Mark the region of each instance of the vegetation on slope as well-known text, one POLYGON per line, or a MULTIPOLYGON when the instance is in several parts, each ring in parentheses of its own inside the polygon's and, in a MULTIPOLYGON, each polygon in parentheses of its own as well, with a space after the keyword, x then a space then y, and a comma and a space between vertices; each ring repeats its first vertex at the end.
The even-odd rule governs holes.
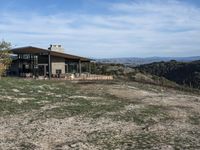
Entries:
POLYGON ((153 84, 170 87, 178 88, 180 89, 193 90, 192 88, 200 89, 200 61, 196 61, 184 63, 185 62, 179 62, 172 60, 173 61, 165 62, 157 62, 149 64, 141 65, 136 67, 132 67, 126 66, 122 64, 111 64, 97 63, 94 68, 94 64, 92 69, 93 73, 111 75, 113 75, 115 79, 119 79, 123 80, 134 81, 153 84))
POLYGON ((186 63, 182 62, 178 62, 173 60, 174 61, 166 62, 159 62, 143 65, 136 67, 138 70, 144 73, 147 73, 161 77, 165 77, 167 79, 175 82, 182 85, 186 85, 195 88, 200 88, 200 60, 186 63))
POLYGON ((152 84, 157 85, 182 89, 183 87, 179 85, 174 82, 169 80, 164 77, 160 76, 160 77, 156 75, 142 71, 137 68, 133 68, 128 66, 126 66, 122 64, 107 64, 97 63, 93 69, 92 68, 93 73, 100 74, 113 75, 115 79, 125 81, 135 81, 139 82, 152 84), (95 67, 95 71, 94 69, 95 67))

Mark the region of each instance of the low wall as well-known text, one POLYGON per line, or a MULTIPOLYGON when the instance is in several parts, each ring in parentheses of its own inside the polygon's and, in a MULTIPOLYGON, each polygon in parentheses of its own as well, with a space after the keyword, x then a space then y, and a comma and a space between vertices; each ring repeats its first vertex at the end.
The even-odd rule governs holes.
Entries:
POLYGON ((86 76, 82 76, 73 78, 70 79, 73 80, 113 80, 113 76, 99 75, 90 75, 86 76))
MULTIPOLYGON (((102 75, 88 74, 80 74, 82 75, 76 74, 62 74, 62 75, 50 78, 53 80, 71 80, 73 81, 86 80, 84 81, 89 80, 112 80, 114 79, 113 76, 106 75, 102 75)), ((35 79, 44 80, 50 79, 48 77, 40 76, 35 79)), ((27 75, 22 76, 28 78, 34 78, 32 77, 31 77, 26 74, 27 75)))

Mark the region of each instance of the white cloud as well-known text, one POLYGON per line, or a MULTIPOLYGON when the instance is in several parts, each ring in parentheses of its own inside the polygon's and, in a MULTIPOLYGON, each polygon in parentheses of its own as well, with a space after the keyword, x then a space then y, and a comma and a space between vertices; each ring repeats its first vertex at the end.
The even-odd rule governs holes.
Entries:
POLYGON ((108 15, 102 14, 68 14, 63 12, 58 14, 52 14, 47 16, 32 12, 33 13, 28 13, 5 12, 0 14, 1 19, 0 24, 0 37, 15 43, 20 46, 31 45, 46 47, 51 43, 62 43, 66 49, 66 52, 93 57, 110 57, 133 56, 177 56, 200 55, 200 50, 199 46, 200 40, 200 9, 192 5, 188 5, 180 1, 135 1, 137 2, 123 3, 116 3, 106 6, 110 12, 108 15))

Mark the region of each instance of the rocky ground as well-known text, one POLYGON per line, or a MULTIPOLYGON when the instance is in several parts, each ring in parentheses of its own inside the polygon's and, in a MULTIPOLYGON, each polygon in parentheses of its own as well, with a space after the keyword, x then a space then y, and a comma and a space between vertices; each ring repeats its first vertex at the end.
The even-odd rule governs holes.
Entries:
POLYGON ((151 85, 132 82, 127 83, 123 82, 79 83, 72 83, 64 81, 44 81, 28 80, 9 78, 3 78, 0 82, 0 149, 5 150, 11 149, 15 150, 26 149, 51 150, 74 149, 92 150, 109 149, 161 149, 165 150, 182 149, 200 149, 200 96, 196 94, 188 93, 151 85))

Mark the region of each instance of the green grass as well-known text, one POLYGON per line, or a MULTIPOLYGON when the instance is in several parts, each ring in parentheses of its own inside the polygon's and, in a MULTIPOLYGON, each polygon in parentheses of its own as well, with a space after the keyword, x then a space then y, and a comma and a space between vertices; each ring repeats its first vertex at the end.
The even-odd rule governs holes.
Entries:
POLYGON ((156 123, 161 121, 165 121, 171 119, 167 114, 166 109, 167 111, 167 107, 154 105, 148 105, 143 108, 133 109, 134 110, 129 110, 122 114, 116 114, 112 116, 114 120, 118 120, 130 121, 134 122, 139 125, 152 125, 156 123), (156 120, 152 119, 156 117, 159 118, 156 120))
POLYGON ((100 95, 93 93, 87 93, 81 92, 77 84, 72 83, 64 81, 60 82, 61 81, 46 81, 26 80, 18 78, 3 78, 0 82, 1 89, 0 90, 0 104, 1 102, 0 109, 1 115, 21 113, 33 110, 39 109, 47 104, 53 104, 63 102, 64 104, 56 108, 53 108, 49 110, 44 111, 39 115, 43 115, 47 117, 64 118, 69 116, 82 115, 88 117, 97 118, 104 115, 108 112, 117 111, 125 106, 127 102, 107 93, 103 93, 100 95), (89 100, 81 98, 70 99, 69 97, 74 95, 95 96, 100 96, 103 98, 99 100, 93 99, 95 100, 89 100), (17 103, 21 98, 26 100, 23 103, 17 103), (12 91, 17 89, 17 92, 12 91), (10 97, 9 99, 6 97, 10 97))
POLYGON ((114 100, 106 98, 103 100, 88 100, 81 98, 77 98, 79 99, 67 100, 66 101, 66 105, 62 105, 62 106, 50 109, 43 112, 39 115, 43 115, 47 117, 61 118, 70 117, 74 116, 79 115, 86 117, 90 117, 94 119, 97 118, 102 117, 106 117, 108 112, 115 112, 120 110, 118 109, 122 109, 126 103, 124 103, 121 101, 114 100))
POLYGON ((69 82, 49 81, 44 81, 28 80, 12 78, 4 78, 0 80, 0 101, 1 105, 0 106, 0 110, 1 114, 0 115, 20 113, 26 111, 30 111, 35 109, 39 109, 45 105, 41 102, 45 101, 47 103, 52 103, 59 102, 67 98, 75 93, 76 87, 70 83, 69 82), (25 99, 25 101, 21 103, 17 101, 21 99, 25 99), (59 97, 56 96, 59 95, 59 97))
POLYGON ((190 123, 194 125, 200 125, 200 114, 194 113, 188 117, 190 123))
POLYGON ((37 148, 38 147, 33 144, 28 142, 22 142, 19 147, 20 147, 21 150, 33 150, 37 148))
POLYGON ((89 143, 93 143, 95 145, 100 145, 105 149, 111 150, 114 149, 121 149, 123 146, 123 149, 138 149, 136 150, 161 149, 162 145, 167 145, 176 150, 188 149, 199 149, 198 143, 199 141, 198 137, 193 137, 189 135, 187 131, 182 131, 182 133, 178 133, 174 135, 166 134, 162 134, 158 132, 146 131, 128 133, 122 137, 116 135, 120 133, 108 131, 95 131, 87 135, 89 143))
POLYGON ((63 103, 62 105, 55 108, 50 109, 40 112, 39 116, 50 118, 52 117, 57 118, 63 118, 71 116, 81 115, 87 117, 95 118, 104 117, 109 117, 115 120, 133 121, 139 124, 144 124, 148 123, 153 124, 155 121, 151 117, 160 115, 160 119, 164 119, 169 118, 163 110, 167 109, 162 106, 156 106, 150 105, 140 109, 136 110, 132 110, 128 111, 123 114, 118 114, 119 110, 123 110, 126 105, 133 104, 139 104, 139 100, 131 101, 119 98, 115 96, 105 92, 100 94, 98 93, 91 93, 90 91, 84 92, 80 91, 79 85, 64 81, 49 81, 40 80, 42 81, 31 80, 27 80, 12 78, 3 78, 0 82, 1 87, 0 92, 1 95, 0 100, 1 103, 0 108, 1 115, 10 114, 20 113, 39 109, 47 104, 63 103), (83 98, 79 98, 71 99, 68 97, 79 94, 78 95, 90 96, 100 96, 101 99, 88 100, 83 98), (27 100, 21 103, 16 102, 21 98, 28 99, 32 98, 31 100, 27 100), (111 112, 116 112, 116 114, 112 115, 107 114, 111 112), (12 99, 6 99, 7 96, 14 98, 12 99), (18 92, 14 92, 13 89, 18 90, 18 92))

